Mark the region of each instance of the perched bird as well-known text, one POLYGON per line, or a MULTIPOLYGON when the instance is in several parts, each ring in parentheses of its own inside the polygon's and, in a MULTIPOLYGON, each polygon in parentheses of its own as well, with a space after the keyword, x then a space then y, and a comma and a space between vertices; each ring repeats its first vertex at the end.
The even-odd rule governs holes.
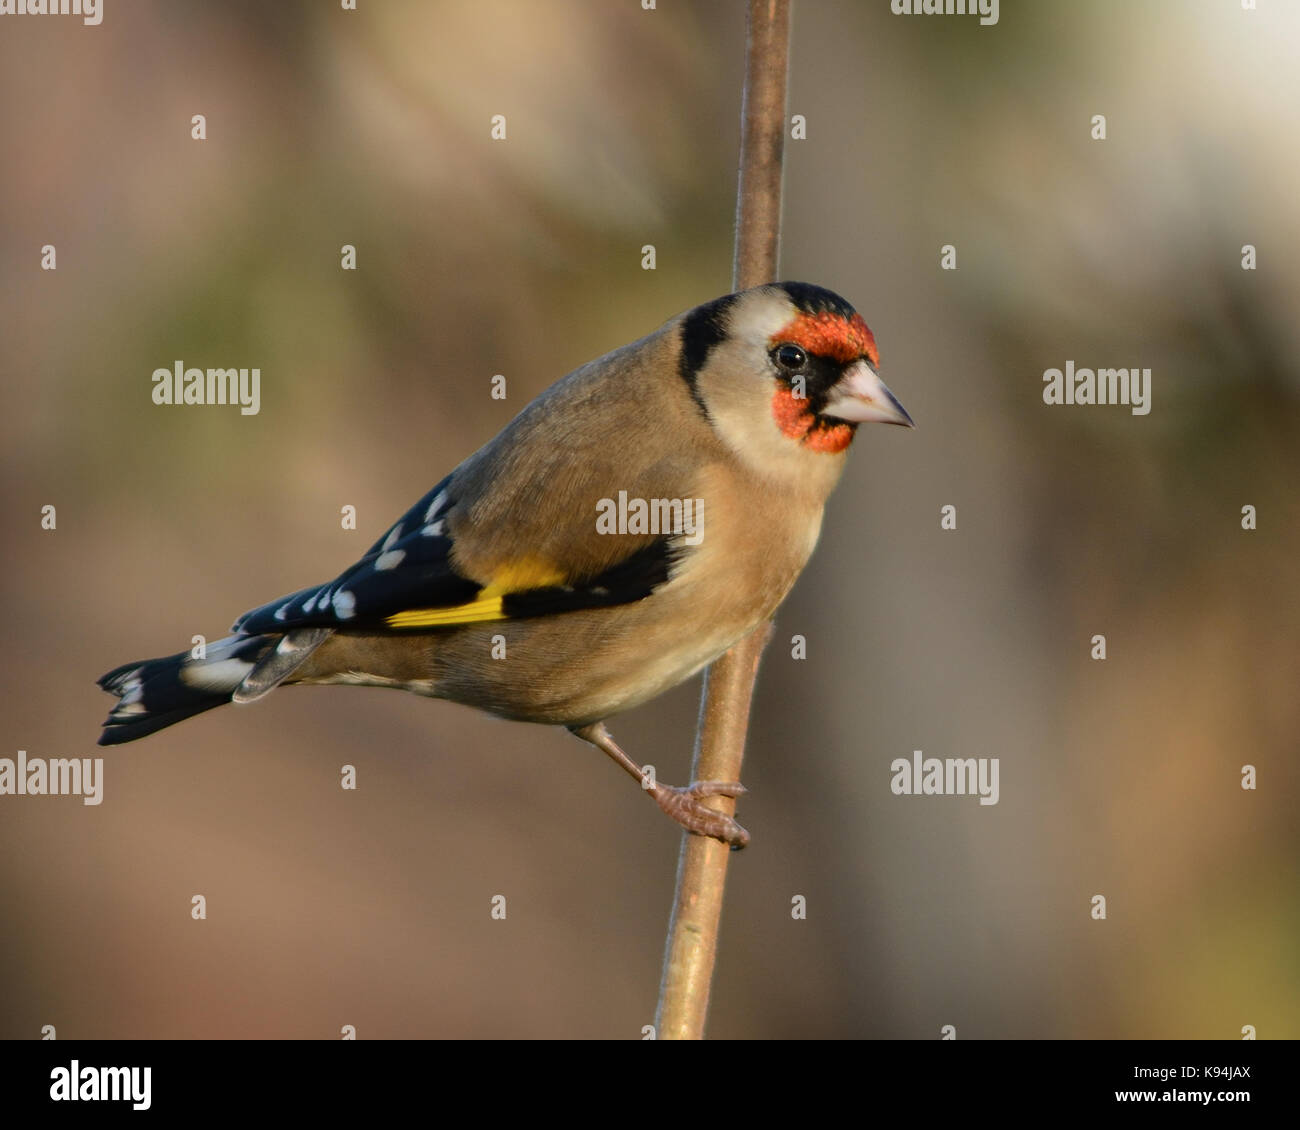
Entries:
POLYGON ((119 666, 98 683, 120 699, 105 722, 100 745, 131 741, 227 702, 248 703, 288 684, 383 686, 466 704, 509 719, 561 725, 602 750, 642 783, 662 809, 690 831, 743 847, 749 836, 733 819, 700 803, 703 798, 744 792, 737 782, 702 781, 680 789, 650 780, 610 736, 603 721, 679 685, 772 616, 814 551, 827 498, 840 476, 858 423, 876 421, 911 426, 911 419, 879 377, 877 348, 866 323, 843 298, 815 285, 783 282, 727 295, 678 316, 651 335, 586 364, 551 386, 415 504, 353 565, 334 579, 249 611, 199 660, 186 653, 119 666))

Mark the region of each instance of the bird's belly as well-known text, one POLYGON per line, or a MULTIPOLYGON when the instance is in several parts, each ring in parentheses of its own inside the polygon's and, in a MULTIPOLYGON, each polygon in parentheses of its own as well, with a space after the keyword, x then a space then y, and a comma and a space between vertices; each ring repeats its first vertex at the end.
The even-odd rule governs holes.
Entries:
POLYGON ((692 676, 748 631, 749 625, 695 625, 688 631, 655 622, 642 608, 570 614, 549 620, 477 626, 436 644, 434 695, 519 720, 574 726, 598 721, 648 701, 692 676))

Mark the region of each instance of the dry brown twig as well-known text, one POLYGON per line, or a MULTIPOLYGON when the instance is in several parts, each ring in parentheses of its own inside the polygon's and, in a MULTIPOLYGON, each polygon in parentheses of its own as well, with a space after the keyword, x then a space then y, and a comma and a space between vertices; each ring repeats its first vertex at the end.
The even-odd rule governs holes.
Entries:
MULTIPOLYGON (((790 19, 789 0, 749 0, 733 282, 734 291, 776 280, 779 250, 790 19)), ((717 840, 684 833, 678 868, 675 901, 670 921, 655 1032, 662 1039, 702 1039, 706 1022, 730 849, 717 840)), ((772 630, 769 623, 738 643, 711 666, 705 676, 691 780, 739 781, 754 683, 761 654, 772 630)), ((735 800, 719 797, 704 802, 732 815, 735 800)))

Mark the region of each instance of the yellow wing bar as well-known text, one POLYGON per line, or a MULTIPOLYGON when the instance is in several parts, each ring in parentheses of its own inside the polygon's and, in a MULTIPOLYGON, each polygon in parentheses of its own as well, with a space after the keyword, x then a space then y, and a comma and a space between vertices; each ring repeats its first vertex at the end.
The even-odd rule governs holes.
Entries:
POLYGON ((481 597, 469 603, 445 608, 414 609, 397 613, 386 618, 385 623, 393 629, 405 629, 453 625, 505 619, 506 615, 503 609, 503 597, 499 596, 481 597))
POLYGON ((504 596, 510 593, 540 589, 564 583, 565 575, 551 564, 537 558, 524 558, 496 570, 491 581, 472 602, 449 607, 406 610, 386 617, 385 623, 393 629, 407 629, 448 626, 506 619, 503 603, 504 596))

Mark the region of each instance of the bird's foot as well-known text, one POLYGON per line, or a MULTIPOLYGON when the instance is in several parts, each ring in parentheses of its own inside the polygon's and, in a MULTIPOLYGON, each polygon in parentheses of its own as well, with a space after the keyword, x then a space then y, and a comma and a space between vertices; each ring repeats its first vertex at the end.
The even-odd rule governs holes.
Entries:
POLYGON ((660 809, 691 833, 714 838, 726 844, 733 850, 739 850, 748 844, 750 837, 748 832, 731 817, 704 805, 701 801, 710 797, 719 796, 736 798, 748 791, 739 782, 701 781, 685 787, 676 787, 657 783, 649 790, 660 809))

